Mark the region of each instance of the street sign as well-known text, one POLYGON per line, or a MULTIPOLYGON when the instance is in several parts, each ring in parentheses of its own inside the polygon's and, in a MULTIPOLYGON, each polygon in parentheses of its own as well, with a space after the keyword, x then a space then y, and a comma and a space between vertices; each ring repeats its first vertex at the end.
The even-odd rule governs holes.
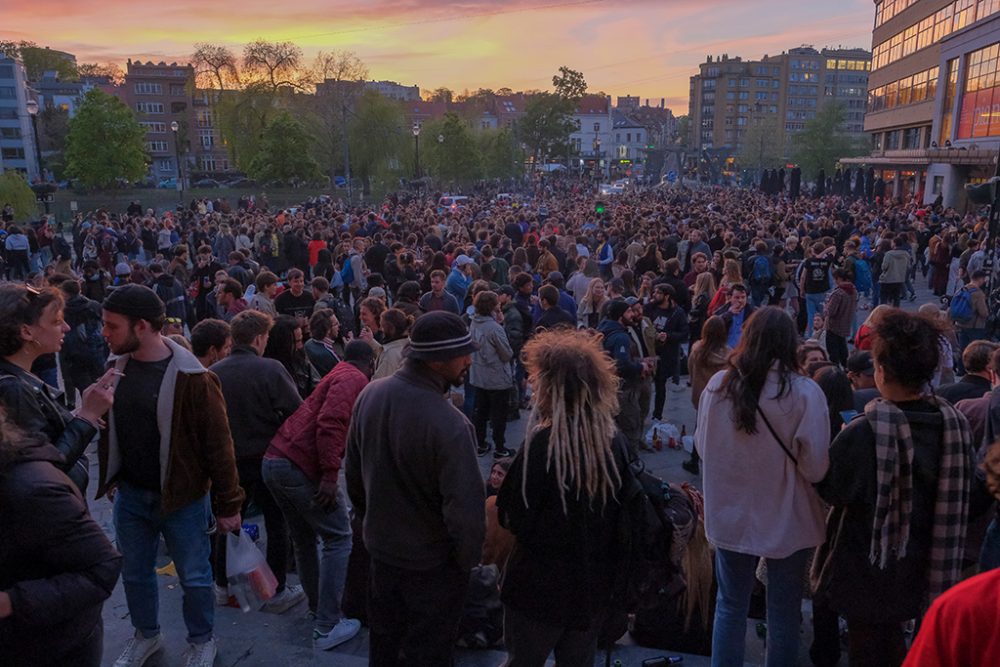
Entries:
POLYGON ((70 210, 74 212, 78 212, 78 202, 74 200, 70 202, 70 210))
POLYGON ((675 170, 669 170, 666 175, 666 180, 670 183, 675 183, 677 179, 677 174, 675 170))

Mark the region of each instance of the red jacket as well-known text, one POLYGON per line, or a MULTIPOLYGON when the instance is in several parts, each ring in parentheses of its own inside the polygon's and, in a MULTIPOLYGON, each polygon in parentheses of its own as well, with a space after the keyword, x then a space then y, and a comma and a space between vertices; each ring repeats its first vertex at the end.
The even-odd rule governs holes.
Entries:
POLYGON ((369 380, 363 373, 350 363, 343 362, 338 364, 323 379, 304 403, 281 426, 265 453, 265 458, 286 458, 298 466, 309 479, 315 482, 322 480, 336 482, 345 452, 347 434, 353 408, 358 396, 369 380))

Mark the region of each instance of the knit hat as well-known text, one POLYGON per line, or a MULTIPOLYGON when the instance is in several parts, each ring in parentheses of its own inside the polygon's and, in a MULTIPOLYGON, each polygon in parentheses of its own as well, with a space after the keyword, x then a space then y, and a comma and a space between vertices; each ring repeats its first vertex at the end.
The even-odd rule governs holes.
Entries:
POLYGON ((616 299, 610 302, 607 307, 607 319, 618 322, 629 308, 629 305, 624 300, 616 299))
POLYGON ((116 288, 106 297, 102 305, 104 310, 129 317, 151 321, 164 315, 165 308, 163 303, 153 290, 145 286, 137 284, 128 284, 116 288))
POLYGON ((410 332, 410 340, 406 356, 411 359, 425 361, 444 361, 469 354, 478 350, 479 346, 473 342, 466 326, 460 316, 444 311, 433 311, 423 315, 416 320, 410 332))
POLYGON ((371 287, 368 292, 368 297, 372 297, 377 298, 386 299, 386 294, 385 290, 381 287, 375 286, 377 287, 371 287))
POLYGON ((119 276, 126 275, 130 275, 132 271, 131 268, 127 262, 119 262, 115 267, 115 274, 119 276))

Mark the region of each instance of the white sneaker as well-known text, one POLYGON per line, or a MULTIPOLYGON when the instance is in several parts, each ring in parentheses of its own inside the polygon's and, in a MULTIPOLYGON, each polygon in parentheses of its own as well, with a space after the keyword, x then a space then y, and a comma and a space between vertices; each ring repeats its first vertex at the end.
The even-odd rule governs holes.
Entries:
POLYGON ((230 597, 227 586, 220 586, 217 584, 213 584, 214 596, 216 606, 227 606, 229 603, 230 597))
POLYGON ((348 641, 357 635, 361 627, 361 622, 356 619, 342 618, 328 633, 322 633, 314 629, 313 636, 314 648, 322 650, 329 650, 343 643, 348 641))
POLYGON ((212 667, 214 663, 217 653, 217 646, 214 638, 210 638, 207 642, 196 644, 190 644, 184 655, 183 667, 212 667))
POLYGON ((295 606, 305 598, 305 594, 303 588, 299 585, 287 585, 283 591, 264 603, 261 608, 261 611, 269 613, 280 614, 295 606))
POLYGON ((137 630, 134 637, 128 641, 125 648, 119 657, 114 663, 114 667, 141 667, 149 658, 163 647, 163 638, 161 633, 152 638, 144 638, 137 630))

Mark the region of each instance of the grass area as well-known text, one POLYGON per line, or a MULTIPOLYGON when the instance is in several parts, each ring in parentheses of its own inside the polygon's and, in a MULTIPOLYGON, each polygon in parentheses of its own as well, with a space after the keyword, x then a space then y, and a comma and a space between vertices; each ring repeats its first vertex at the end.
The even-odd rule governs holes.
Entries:
MULTIPOLYGON (((143 189, 117 190, 99 193, 80 194, 70 190, 60 190, 54 194, 55 202, 49 206, 51 211, 62 222, 68 221, 73 217, 72 202, 76 202, 78 212, 86 212, 101 208, 105 208, 113 212, 124 212, 132 200, 138 200, 144 209, 152 208, 159 214, 167 210, 174 210, 179 201, 177 191, 164 189, 143 189)), ((192 199, 206 197, 227 199, 234 210, 240 197, 254 195, 259 199, 262 192, 266 192, 271 208, 297 205, 309 197, 327 194, 336 197, 346 196, 343 191, 336 190, 330 192, 308 189, 278 189, 262 191, 258 188, 215 188, 187 190, 184 193, 184 203, 189 206, 192 199)), ((44 208, 39 204, 40 211, 44 208)))

